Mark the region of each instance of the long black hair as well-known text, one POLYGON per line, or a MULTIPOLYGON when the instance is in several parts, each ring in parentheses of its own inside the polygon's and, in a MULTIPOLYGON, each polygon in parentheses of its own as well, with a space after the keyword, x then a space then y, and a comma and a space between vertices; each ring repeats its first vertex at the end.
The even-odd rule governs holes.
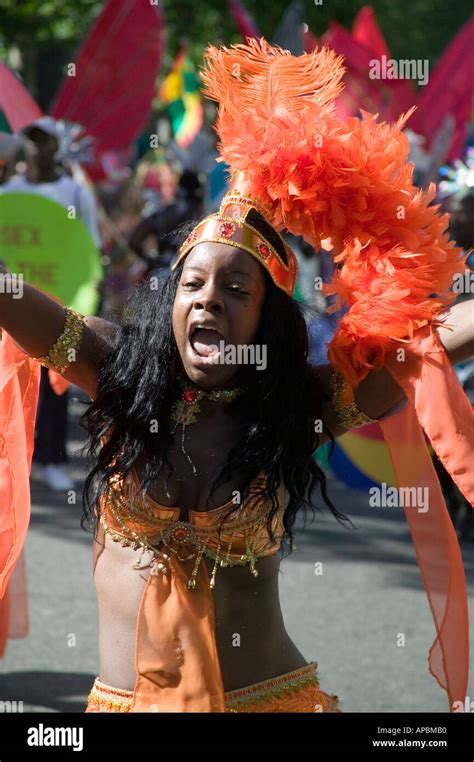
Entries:
MULTIPOLYGON (((241 492, 240 505, 248 498, 250 485, 262 470, 268 477, 260 492, 269 504, 267 528, 273 543, 272 521, 279 507, 277 493, 282 479, 289 494, 289 501, 283 516, 284 534, 282 547, 288 542, 293 551, 293 528, 297 513, 302 510, 306 519, 307 508, 320 509, 314 501, 318 486, 325 504, 341 523, 352 523, 334 507, 327 493, 326 476, 313 457, 321 441, 317 422, 322 420, 323 390, 314 367, 308 363, 308 332, 301 306, 274 283, 263 267, 266 290, 255 343, 267 347, 267 364, 264 371, 248 364, 238 370, 247 387, 247 392, 232 404, 238 405, 244 424, 241 437, 234 445, 211 486, 208 502, 219 485, 228 481, 234 473, 246 474, 246 485, 241 492)), ((171 408, 177 397, 176 375, 181 364, 172 328, 172 310, 183 263, 173 272, 138 285, 129 298, 114 345, 101 364, 97 397, 81 417, 81 424, 88 432, 87 454, 92 465, 84 484, 82 527, 86 520, 93 518, 97 529, 101 496, 107 488, 110 478, 117 473, 125 477, 139 458, 143 460, 145 469, 140 491, 144 493, 155 480, 174 470, 166 456, 174 439, 169 432, 171 408)), ((287 257, 280 236, 259 213, 252 209, 246 220, 277 249, 284 262, 287 257)), ((197 221, 193 220, 180 227, 176 235, 183 241, 197 221)), ((323 429, 334 443, 332 432, 323 429)), ((239 508, 235 504, 228 513, 239 508)))

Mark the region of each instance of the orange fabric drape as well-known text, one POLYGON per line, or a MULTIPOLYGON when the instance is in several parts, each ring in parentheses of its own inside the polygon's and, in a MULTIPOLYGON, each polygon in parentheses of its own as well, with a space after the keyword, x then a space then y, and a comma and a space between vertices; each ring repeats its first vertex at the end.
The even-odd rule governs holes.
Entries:
POLYGON ((26 563, 24 551, 22 550, 9 578, 4 597, 0 599, 0 658, 4 658, 6 651, 8 640, 24 638, 29 634, 29 621, 27 597, 27 584, 26 563))
POLYGON ((3 598, 9 578, 21 552, 27 533, 30 517, 30 491, 29 478, 34 445, 34 431, 39 393, 40 373, 41 364, 18 349, 10 335, 4 331, 0 345, 0 491, 2 502, 0 514, 0 598, 3 598))
POLYGON ((0 658, 4 655, 8 638, 25 637, 28 633, 28 608, 25 561, 22 553, 30 519, 30 492, 29 477, 34 446, 34 431, 39 393, 40 375, 40 364, 21 351, 7 332, 3 330, 0 342, 0 493, 1 497, 0 512, 0 658))
POLYGON ((394 354, 387 356, 386 366, 404 391, 410 403, 392 417, 379 421, 390 453, 399 488, 414 486, 423 490, 427 500, 427 511, 412 505, 404 508, 436 630, 436 638, 429 651, 429 671, 447 693, 451 712, 455 701, 466 701, 469 665, 469 638, 468 603, 464 569, 458 540, 448 512, 423 432, 427 437, 441 461, 469 502, 474 506, 474 415, 472 407, 433 328, 429 324, 416 333, 414 340, 405 345, 405 359, 399 362, 394 354))
MULTIPOLYGON (((24 555, 24 544, 29 524, 31 503, 29 485, 29 477, 34 446, 34 434, 41 376, 41 365, 21 350, 16 341, 3 329, 0 336, 0 492, 2 503, 0 514, 0 658, 4 658, 8 639, 25 638, 29 631, 28 600, 26 566, 24 555)), ((48 369, 49 380, 56 395, 63 395, 71 383, 53 369, 48 369)))
POLYGON ((205 559, 200 560, 195 589, 189 590, 187 584, 195 561, 180 561, 174 554, 170 554, 168 574, 151 573, 141 600, 137 623, 136 638, 136 669, 137 675, 131 712, 224 712, 224 691, 215 636, 215 623, 214 606, 205 559))

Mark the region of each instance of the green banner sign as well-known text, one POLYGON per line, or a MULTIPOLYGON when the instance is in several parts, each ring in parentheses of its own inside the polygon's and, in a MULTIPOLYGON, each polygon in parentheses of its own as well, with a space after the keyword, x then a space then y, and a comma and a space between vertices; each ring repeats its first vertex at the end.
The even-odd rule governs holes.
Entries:
POLYGON ((73 219, 69 210, 56 202, 35 194, 19 192, 0 193, 0 257, 11 272, 23 276, 24 281, 58 298, 64 304, 84 314, 96 314, 99 302, 98 288, 102 275, 99 253, 85 224, 79 218, 73 219))

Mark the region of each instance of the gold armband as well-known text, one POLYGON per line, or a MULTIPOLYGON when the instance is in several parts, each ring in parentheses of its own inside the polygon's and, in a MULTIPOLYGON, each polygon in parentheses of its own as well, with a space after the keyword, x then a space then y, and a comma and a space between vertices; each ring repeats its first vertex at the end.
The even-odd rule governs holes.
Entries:
POLYGON ((341 423, 348 430, 361 427, 368 424, 377 421, 371 418, 362 411, 360 409, 355 401, 349 403, 343 402, 343 395, 347 385, 347 381, 340 371, 334 369, 330 379, 330 388, 332 392, 332 404, 337 413, 341 423))
POLYGON ((80 313, 68 307, 65 307, 66 321, 62 332, 46 356, 35 358, 39 363, 45 367, 50 368, 61 374, 66 370, 72 360, 69 359, 71 350, 78 350, 81 342, 84 325, 84 316, 80 313))

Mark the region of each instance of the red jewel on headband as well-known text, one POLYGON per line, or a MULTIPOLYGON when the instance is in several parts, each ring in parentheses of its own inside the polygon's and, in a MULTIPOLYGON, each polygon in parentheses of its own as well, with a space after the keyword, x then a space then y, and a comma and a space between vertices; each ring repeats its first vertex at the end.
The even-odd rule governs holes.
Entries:
POLYGON ((225 237, 230 238, 235 232, 235 225, 231 222, 223 222, 219 225, 218 232, 219 234, 225 237))
POLYGON ((262 257, 266 258, 271 255, 269 254, 271 253, 269 247, 265 244, 261 242, 260 242, 256 244, 256 248, 259 253, 260 253, 262 257))
POLYGON ((191 403, 192 402, 196 399, 196 391, 192 389, 187 389, 183 391, 183 399, 187 402, 191 403))

